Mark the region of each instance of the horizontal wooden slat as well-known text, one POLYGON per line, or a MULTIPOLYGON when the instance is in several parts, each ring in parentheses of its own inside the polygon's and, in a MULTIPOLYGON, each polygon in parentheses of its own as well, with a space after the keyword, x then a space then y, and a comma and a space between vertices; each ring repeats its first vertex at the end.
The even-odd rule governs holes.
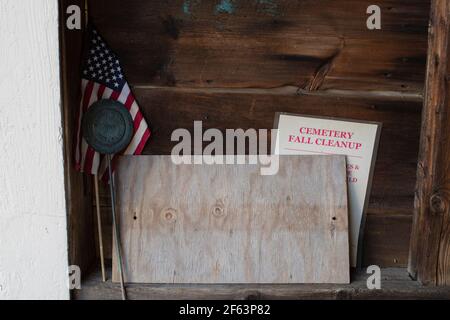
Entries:
POLYGON ((179 0, 159 1, 129 0, 125 6, 121 0, 91 0, 91 14, 97 27, 120 57, 129 80, 133 84, 147 84, 184 87, 276 88, 289 85, 316 90, 340 89, 353 90, 421 92, 423 88, 426 55, 429 0, 380 0, 376 2, 382 8, 382 30, 371 31, 366 28, 367 8, 373 2, 357 0, 322 0, 319 6, 316 0, 295 1, 285 0, 263 1, 233 1, 230 13, 217 10, 218 1, 183 1, 179 0))
POLYGON ((387 215, 373 214, 369 211, 366 220, 366 226, 364 231, 363 248, 363 266, 376 265, 384 267, 403 267, 407 266, 408 262, 409 243, 410 239, 412 220, 411 214, 407 215, 401 214, 391 214, 387 215))
MULTIPOLYGON (((285 299, 290 300, 321 299, 341 300, 352 299, 450 299, 450 288, 424 287, 409 278, 406 269, 396 268, 381 269, 381 290, 368 290, 367 285, 367 279, 369 275, 362 271, 353 273, 351 285, 329 285, 325 284, 305 285, 292 284, 288 285, 173 285, 131 284, 127 285, 128 298, 134 300, 192 300, 270 300, 285 299)), ((101 275, 99 271, 89 275, 82 285, 82 289, 74 291, 74 298, 78 300, 119 300, 121 297, 119 284, 113 284, 110 280, 104 283, 101 279, 101 275)), ((107 274, 112 273, 109 268, 107 274)))

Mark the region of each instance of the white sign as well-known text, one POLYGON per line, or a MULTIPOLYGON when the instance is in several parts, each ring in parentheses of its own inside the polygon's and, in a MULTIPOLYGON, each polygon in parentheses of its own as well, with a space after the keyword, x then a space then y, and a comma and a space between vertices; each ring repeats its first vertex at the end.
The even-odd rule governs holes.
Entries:
POLYGON ((357 266, 358 256, 358 242, 361 237, 360 230, 363 230, 363 216, 368 204, 371 182, 381 128, 381 124, 372 122, 360 122, 349 120, 342 120, 286 114, 276 114, 275 126, 278 130, 274 153, 280 155, 332 154, 347 155, 347 166, 349 201, 349 224, 351 263, 353 267, 357 266))

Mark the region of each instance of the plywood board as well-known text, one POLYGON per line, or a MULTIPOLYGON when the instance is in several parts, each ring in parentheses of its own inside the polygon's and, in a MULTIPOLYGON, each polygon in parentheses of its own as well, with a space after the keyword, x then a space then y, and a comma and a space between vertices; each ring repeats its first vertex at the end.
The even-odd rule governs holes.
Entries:
MULTIPOLYGON (((344 156, 281 156, 278 174, 271 176, 260 176, 260 165, 174 165, 169 156, 121 157, 117 173, 118 213, 120 217, 121 238, 125 264, 125 281, 135 283, 349 283, 349 257, 346 165, 344 156)), ((114 281, 118 280, 117 268, 114 268, 114 281)), ((114 267, 117 259, 113 256, 114 267)))

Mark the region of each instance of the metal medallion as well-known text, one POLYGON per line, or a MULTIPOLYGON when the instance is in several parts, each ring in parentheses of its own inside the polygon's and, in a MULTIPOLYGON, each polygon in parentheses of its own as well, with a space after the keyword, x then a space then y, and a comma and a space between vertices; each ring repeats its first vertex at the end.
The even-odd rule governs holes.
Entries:
POLYGON ((102 154, 115 154, 120 152, 128 146, 132 139, 134 128, 133 121, 131 115, 127 109, 122 103, 108 99, 104 99, 93 104, 84 115, 82 121, 82 130, 83 136, 88 144, 96 151, 102 154))

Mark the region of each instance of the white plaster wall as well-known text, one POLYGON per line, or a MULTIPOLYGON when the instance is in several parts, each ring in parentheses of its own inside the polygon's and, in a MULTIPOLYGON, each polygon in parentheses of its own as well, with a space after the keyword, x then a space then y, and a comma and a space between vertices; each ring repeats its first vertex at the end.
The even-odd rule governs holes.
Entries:
POLYGON ((0 299, 69 299, 69 292, 67 282, 67 231, 61 117, 61 108, 59 65, 58 5, 57 0, 0 0, 0 299))

